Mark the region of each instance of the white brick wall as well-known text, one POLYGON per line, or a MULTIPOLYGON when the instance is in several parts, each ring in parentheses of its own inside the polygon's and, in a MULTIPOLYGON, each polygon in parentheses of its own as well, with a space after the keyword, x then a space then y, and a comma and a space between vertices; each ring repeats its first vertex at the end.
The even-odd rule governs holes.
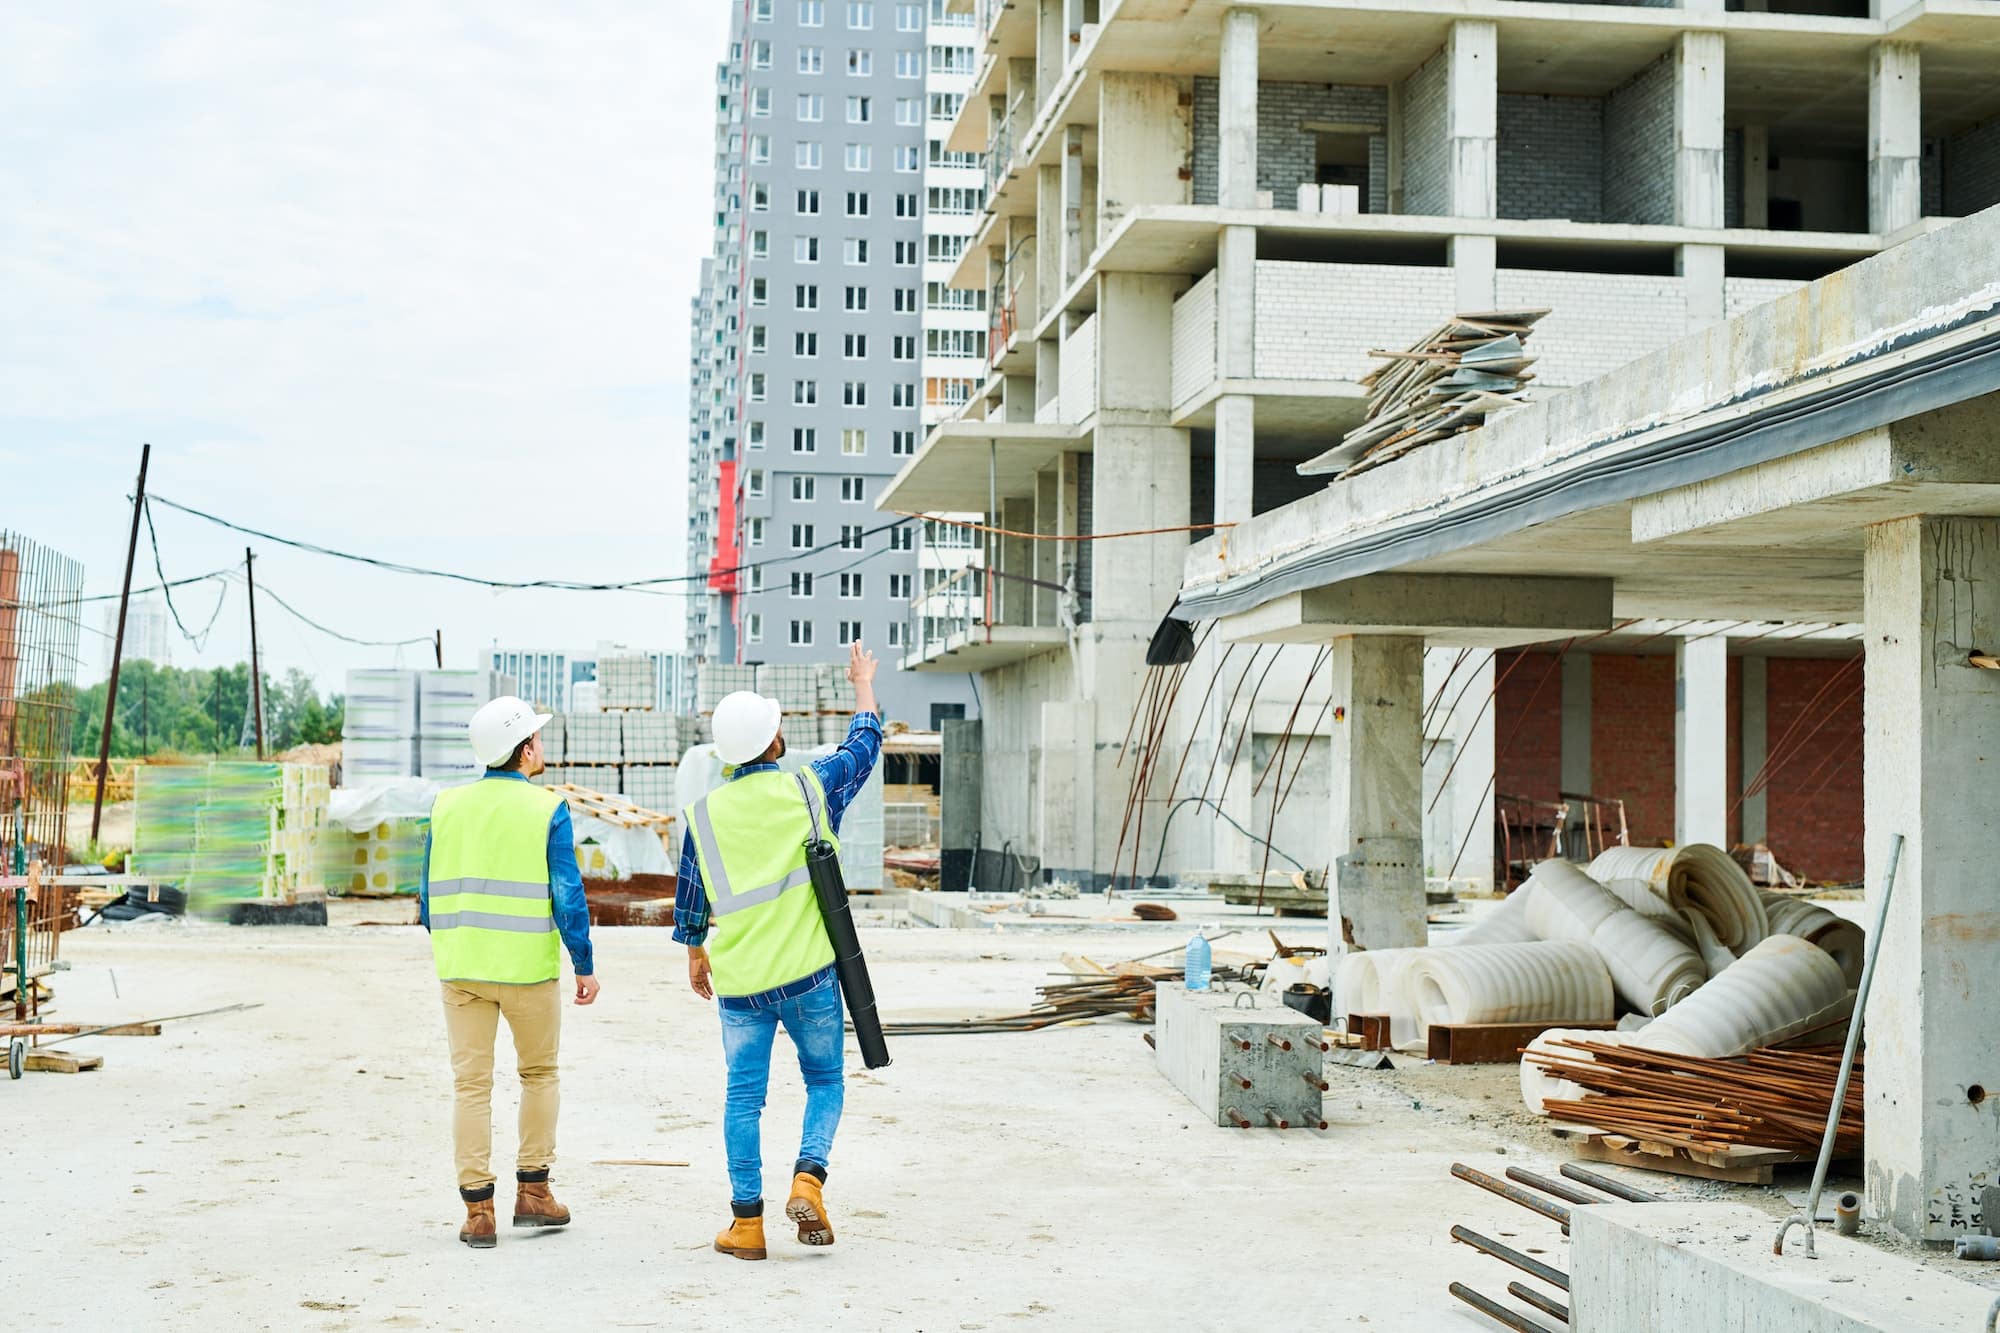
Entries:
POLYGON ((1675 62, 1670 56, 1656 61, 1606 98, 1603 115, 1603 150, 1602 221, 1639 224, 1671 224, 1674 220, 1676 129, 1674 114, 1675 62))
POLYGON ((1450 155, 1446 146, 1449 53, 1441 51, 1408 77, 1404 90, 1404 212, 1415 215, 1446 215, 1450 209, 1449 180, 1450 155))
POLYGON ((1079 423, 1096 411, 1097 402, 1097 317, 1093 315, 1081 324, 1063 344, 1060 359, 1059 398, 1060 407, 1057 419, 1064 424, 1079 423))
POLYGON ((1725 277, 1725 317, 1732 319, 1755 307, 1789 294, 1807 284, 1802 281, 1786 279, 1725 277))
POLYGON ((1171 391, 1173 403, 1177 407, 1212 382, 1217 374, 1216 272, 1210 271, 1175 302, 1172 319, 1171 344, 1171 391))
POLYGON ((1605 274, 1502 268, 1496 274, 1496 303, 1503 308, 1549 308, 1551 312, 1536 325, 1525 346, 1538 359, 1531 369, 1536 377, 1531 387, 1540 392, 1577 385, 1599 377, 1686 334, 1688 306, 1681 277, 1605 274))
POLYGON ((1356 380, 1378 364, 1365 355, 1372 348, 1399 349, 1432 330, 1450 316, 1455 286, 1451 269, 1430 267, 1261 260, 1256 265, 1254 365, 1258 378, 1356 380))

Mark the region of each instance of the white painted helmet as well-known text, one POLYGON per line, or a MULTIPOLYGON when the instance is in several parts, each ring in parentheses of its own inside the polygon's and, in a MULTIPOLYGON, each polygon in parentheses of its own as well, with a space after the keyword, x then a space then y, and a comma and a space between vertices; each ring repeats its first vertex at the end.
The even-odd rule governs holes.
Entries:
POLYGON ((751 762, 760 757, 779 733, 783 708, 778 701, 749 691, 737 691, 720 699, 713 716, 714 745, 717 755, 725 764, 735 766, 751 762))
POLYGON ((537 732, 549 719, 550 715, 538 713, 529 703, 515 696, 500 696, 483 705, 475 712, 468 725, 469 740, 475 755, 482 764, 490 768, 505 763, 520 743, 537 732))

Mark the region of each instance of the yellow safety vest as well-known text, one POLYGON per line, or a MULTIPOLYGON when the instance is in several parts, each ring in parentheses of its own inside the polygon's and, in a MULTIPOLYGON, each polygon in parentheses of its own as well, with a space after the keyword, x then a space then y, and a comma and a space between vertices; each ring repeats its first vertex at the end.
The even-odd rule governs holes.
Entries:
MULTIPOLYGON (((708 944, 713 986, 718 995, 740 997, 758 994, 810 975, 830 965, 835 957, 806 868, 805 846, 812 823, 796 777, 779 772, 749 774, 726 784, 683 810, 684 827, 690 831, 711 910, 712 927, 708 944)), ((803 773, 823 837, 838 846, 829 820, 825 819, 825 795, 817 776, 808 768, 803 773)))
POLYGON ((431 815, 428 917, 439 978, 529 985, 558 978, 560 971, 559 940, 554 921, 547 848, 550 822, 562 798, 528 782, 509 778, 486 778, 439 794, 431 815))

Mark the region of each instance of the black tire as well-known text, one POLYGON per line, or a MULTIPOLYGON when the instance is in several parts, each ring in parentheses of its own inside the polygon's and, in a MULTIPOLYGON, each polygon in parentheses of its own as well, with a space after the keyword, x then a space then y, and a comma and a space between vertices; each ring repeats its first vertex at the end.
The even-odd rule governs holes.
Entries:
POLYGON ((25 1063, 26 1045, 25 1041, 15 1037, 9 1044, 8 1057, 8 1071, 10 1079, 18 1080, 23 1076, 25 1063))

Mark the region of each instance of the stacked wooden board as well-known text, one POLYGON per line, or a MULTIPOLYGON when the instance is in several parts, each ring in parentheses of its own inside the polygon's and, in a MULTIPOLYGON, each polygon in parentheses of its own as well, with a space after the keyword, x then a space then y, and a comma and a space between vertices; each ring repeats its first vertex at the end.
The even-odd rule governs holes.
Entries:
POLYGON ((1462 313, 1404 351, 1373 350, 1369 354, 1384 361, 1360 381, 1370 391, 1365 419, 1333 449, 1299 466, 1301 475, 1352 475, 1482 424, 1487 415, 1519 404, 1533 375, 1527 370, 1534 360, 1523 346, 1534 324, 1548 313, 1547 309, 1462 313))

